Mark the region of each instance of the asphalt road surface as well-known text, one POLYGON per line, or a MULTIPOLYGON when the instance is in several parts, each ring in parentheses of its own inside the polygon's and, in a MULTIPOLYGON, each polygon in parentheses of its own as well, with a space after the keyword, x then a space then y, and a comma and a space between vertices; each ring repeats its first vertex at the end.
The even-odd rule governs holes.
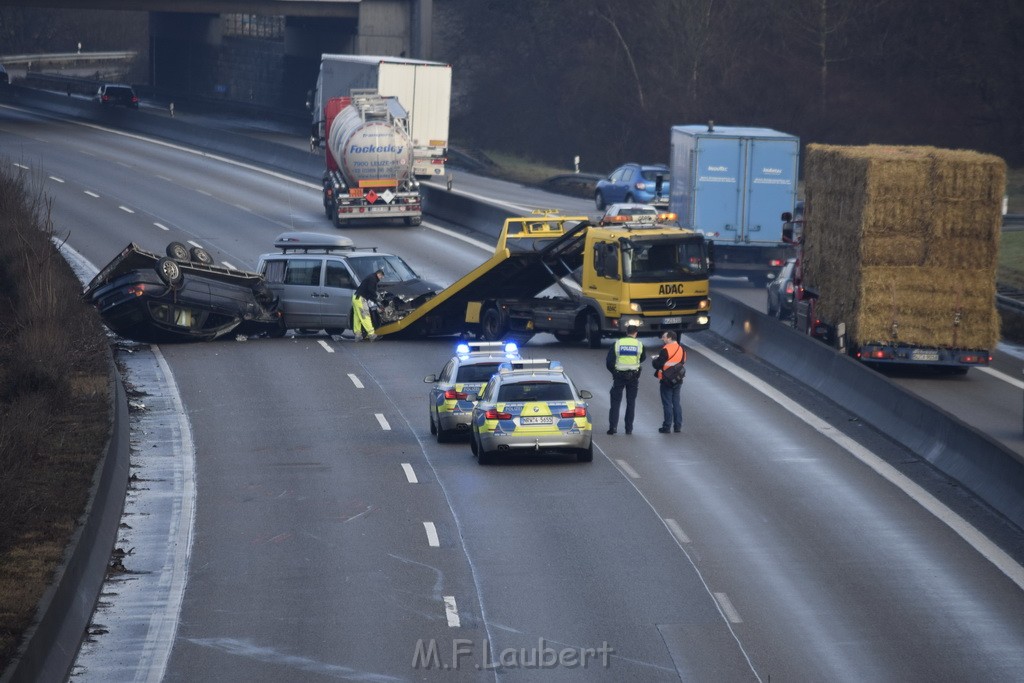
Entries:
MULTIPOLYGON (((191 451, 168 457, 193 458, 195 491, 188 546, 172 555, 186 574, 171 638, 142 641, 168 650, 165 658, 96 639, 75 680, 529 680, 634 681, 689 680, 1018 680, 1024 677, 1024 538, 955 486, 837 407, 708 334, 691 335, 682 435, 658 435, 661 406, 652 374, 642 380, 635 435, 606 437, 608 378, 603 351, 560 345, 541 335, 523 349, 531 357, 558 357, 579 386, 593 391, 596 454, 591 465, 543 456, 522 457, 491 467, 478 466, 466 443, 438 444, 429 435, 424 375, 437 371, 452 352, 452 340, 356 343, 346 339, 309 336, 162 346, 158 351, 175 383, 191 451)), ((158 251, 171 239, 202 244, 218 261, 249 268, 283 230, 334 231, 323 217, 317 188, 142 140, 0 107, 0 140, 7 170, 24 171, 50 194, 55 227, 88 260, 100 267, 130 241, 158 251)), ((423 227, 353 228, 354 239, 400 253, 425 276, 449 283, 484 259, 484 249, 428 221, 423 227)), ((144 608, 168 613, 159 591, 144 608)))

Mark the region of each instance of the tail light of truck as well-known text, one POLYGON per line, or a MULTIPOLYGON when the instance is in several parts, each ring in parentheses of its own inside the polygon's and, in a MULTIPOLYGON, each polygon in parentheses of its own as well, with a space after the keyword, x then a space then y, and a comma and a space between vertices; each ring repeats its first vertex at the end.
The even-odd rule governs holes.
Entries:
POLYGON ((447 400, 465 400, 468 398, 468 394, 463 392, 459 392, 454 390, 446 390, 443 397, 447 400))
POLYGON ((991 356, 976 354, 965 354, 960 356, 960 362, 970 364, 984 364, 991 361, 991 356))
POLYGON ((867 357, 870 359, 891 359, 893 356, 891 351, 887 349, 873 349, 868 353, 867 357))
POLYGON ((587 408, 582 406, 578 406, 573 410, 562 411, 560 414, 562 418, 572 418, 587 417, 587 408))
POLYGON ((511 420, 512 416, 510 413, 500 412, 494 409, 485 411, 485 419, 490 420, 511 420))

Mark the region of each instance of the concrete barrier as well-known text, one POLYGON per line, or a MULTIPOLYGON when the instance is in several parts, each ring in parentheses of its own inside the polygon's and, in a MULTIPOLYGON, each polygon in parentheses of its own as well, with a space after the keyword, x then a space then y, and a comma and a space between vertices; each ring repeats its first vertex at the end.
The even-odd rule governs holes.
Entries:
POLYGON ((969 426, 950 413, 913 394, 861 363, 721 293, 713 296, 712 331, 809 386, 853 413, 960 483, 1020 527, 1024 527, 1024 461, 1013 451, 969 426))

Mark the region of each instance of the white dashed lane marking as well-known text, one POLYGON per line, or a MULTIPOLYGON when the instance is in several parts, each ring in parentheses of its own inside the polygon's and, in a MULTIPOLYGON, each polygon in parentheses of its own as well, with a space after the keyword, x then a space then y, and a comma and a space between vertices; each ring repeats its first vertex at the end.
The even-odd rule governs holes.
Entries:
POLYGON ((360 389, 364 388, 364 386, 357 376, 353 373, 349 373, 348 376, 351 381, 355 387, 360 389))
POLYGON ((428 540, 428 545, 431 547, 439 547, 439 539, 435 524, 432 522, 425 522, 423 523, 428 540))
POLYGON ((410 463, 402 463, 402 468, 405 473, 408 482, 414 484, 419 482, 414 471, 410 463))
POLYGON ((99 198, 100 195, 91 191, 84 191, 84 194, 94 198, 99 198))
POLYGON ((461 624, 456 603, 454 596, 444 596, 443 598, 445 606, 446 615, 448 626, 454 628, 458 628, 461 624))
POLYGON ((634 479, 639 479, 640 477, 639 473, 628 464, 625 460, 621 459, 617 459, 616 462, 621 469, 630 477, 634 479))
POLYGON ((119 205, 118 208, 123 211, 130 214, 134 214, 136 212, 130 208, 123 205, 119 205))
POLYGON ((383 414, 377 413, 375 416, 382 429, 386 431, 390 431, 391 427, 383 414))
POLYGON ((723 613, 730 622, 735 624, 742 623, 742 619, 725 592, 717 592, 713 594, 720 606, 723 613))
POLYGON ((328 353, 334 353, 334 349, 327 344, 326 341, 322 340, 318 340, 318 344, 322 346, 328 353))
POLYGON ((49 176, 49 179, 62 184, 66 182, 62 179, 58 177, 54 176, 49 176))
POLYGON ((690 539, 680 526, 676 520, 668 518, 665 518, 665 523, 674 537, 676 538, 679 543, 684 544, 690 543, 690 539))
POLYGON ((154 225, 162 230, 167 231, 169 231, 169 228, 165 226, 158 222, 154 222, 154 225))

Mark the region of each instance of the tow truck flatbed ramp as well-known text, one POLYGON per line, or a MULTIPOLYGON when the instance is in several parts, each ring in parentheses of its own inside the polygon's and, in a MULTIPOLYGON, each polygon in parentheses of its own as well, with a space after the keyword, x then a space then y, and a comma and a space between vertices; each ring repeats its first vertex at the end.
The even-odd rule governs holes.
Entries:
POLYGON ((588 217, 554 215, 549 212, 538 212, 533 215, 506 220, 493 254, 490 258, 400 320, 377 328, 377 335, 449 335, 466 331, 469 306, 486 300, 533 297, 569 275, 583 264, 583 247, 587 228, 590 224, 588 217))

